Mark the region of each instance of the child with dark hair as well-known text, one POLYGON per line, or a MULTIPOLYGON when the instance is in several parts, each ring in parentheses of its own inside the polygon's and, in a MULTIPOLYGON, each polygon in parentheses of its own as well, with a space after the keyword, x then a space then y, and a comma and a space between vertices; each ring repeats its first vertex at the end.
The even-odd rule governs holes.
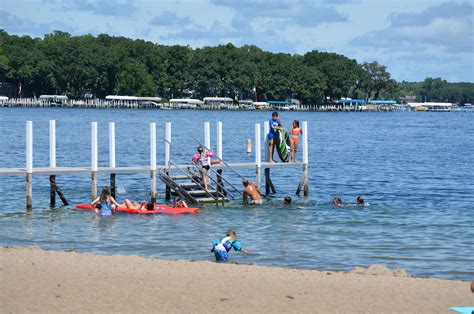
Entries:
POLYGON ((289 163, 291 160, 293 155, 293 161, 297 163, 297 154, 298 150, 299 138, 300 134, 302 134, 302 131, 299 125, 299 121, 298 120, 294 120, 292 124, 292 127, 290 131, 290 135, 291 143, 290 141, 291 146, 290 151, 290 157, 288 161, 289 163))
POLYGON ((226 237, 222 239, 215 240, 212 244, 211 252, 213 252, 217 261, 221 261, 223 262, 228 261, 228 253, 233 247, 235 251, 240 251, 243 253, 248 254, 248 250, 242 249, 242 244, 238 241, 236 241, 236 233, 233 229, 229 229, 226 233, 226 237))
POLYGON ((101 195, 91 202, 91 205, 95 205, 95 211, 101 215, 102 216, 111 216, 113 211, 115 211, 115 207, 119 205, 116 201, 111 195, 110 190, 108 186, 104 186, 102 190, 101 195))

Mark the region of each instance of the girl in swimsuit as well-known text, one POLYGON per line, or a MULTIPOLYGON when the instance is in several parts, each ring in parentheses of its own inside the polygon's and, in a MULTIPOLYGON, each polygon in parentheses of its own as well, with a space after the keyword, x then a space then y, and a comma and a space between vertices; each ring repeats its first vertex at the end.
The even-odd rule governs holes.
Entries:
POLYGON ((115 207, 119 205, 116 201, 111 195, 110 190, 108 186, 104 186, 100 196, 96 198, 92 203, 91 201, 91 205, 95 205, 96 209, 94 210, 102 216, 111 216, 113 211, 115 211, 115 207))
POLYGON ((289 162, 290 162, 292 158, 291 157, 293 154, 293 158, 294 162, 297 162, 297 155, 299 139, 299 135, 302 134, 302 130, 299 126, 299 122, 298 120, 294 120, 292 124, 292 127, 290 131, 290 136, 291 140, 290 145, 291 143, 290 153, 290 157, 288 161, 289 162))

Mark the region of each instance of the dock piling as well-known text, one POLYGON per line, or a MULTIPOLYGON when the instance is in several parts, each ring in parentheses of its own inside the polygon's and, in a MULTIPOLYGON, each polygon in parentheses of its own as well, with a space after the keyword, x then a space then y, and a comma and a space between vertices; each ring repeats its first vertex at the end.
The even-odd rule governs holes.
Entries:
MULTIPOLYGON (((265 195, 269 195, 271 193, 276 193, 276 190, 271 180, 270 173, 270 168, 265 168, 264 172, 265 176, 265 195)), ((269 123, 266 121, 263 122, 264 130, 264 147, 265 157, 264 161, 269 162, 270 159, 269 154, 269 144, 268 139, 269 129, 269 123)))
POLYGON ((32 211, 32 184, 33 162, 33 121, 27 121, 26 124, 26 203, 27 211, 30 212, 32 211))
MULTIPOLYGON (((116 167, 115 150, 115 123, 113 122, 109 122, 109 164, 110 168, 114 169, 116 167)), ((116 196, 116 175, 113 171, 110 175, 110 189, 112 197, 115 198, 116 196)))
MULTIPOLYGON (((165 146, 165 165, 168 169, 165 171, 167 175, 171 175, 169 170, 171 163, 170 165, 171 153, 171 141, 172 137, 171 128, 171 122, 167 122, 165 125, 165 137, 166 141, 165 146)), ((168 202, 171 198, 171 191, 170 187, 166 184, 165 193, 165 198, 168 202)))
POLYGON ((308 195, 308 187, 309 183, 308 174, 308 142, 307 125, 307 121, 303 121, 302 123, 303 141, 302 147, 303 151, 303 174, 295 194, 299 195, 302 188, 303 188, 304 192, 304 196, 307 197, 308 195))
MULTIPOLYGON (((50 167, 55 169, 56 165, 56 127, 55 120, 50 120, 49 123, 49 129, 50 137, 49 141, 50 145, 50 167)), ((50 206, 51 208, 55 207, 55 203, 56 199, 55 200, 56 192, 55 186, 56 184, 56 177, 52 175, 49 176, 50 186, 50 206)))
MULTIPOLYGON (((49 175, 50 187, 50 208, 54 208, 56 204, 56 193, 58 195, 65 206, 70 205, 64 195, 59 188, 56 181, 56 175, 49 175)), ((56 127, 55 120, 49 120, 50 140, 50 168, 52 169, 56 168, 56 127)))
POLYGON ((97 197, 97 182, 98 160, 98 139, 97 126, 97 122, 91 122, 91 180, 92 182, 91 187, 92 199, 98 198, 97 197))
POLYGON ((257 186, 259 190, 261 186, 261 136, 260 123, 256 123, 255 126, 255 153, 256 173, 256 186, 257 186))
POLYGON ((155 204, 156 204, 157 195, 156 190, 157 168, 156 163, 156 123, 152 122, 154 123, 150 123, 150 193, 151 199, 150 203, 154 205, 155 204))
POLYGON ((217 122, 217 157, 221 159, 223 159, 222 154, 222 150, 223 148, 222 143, 223 145, 222 138, 223 140, 222 133, 222 122, 218 121, 220 122, 217 122))

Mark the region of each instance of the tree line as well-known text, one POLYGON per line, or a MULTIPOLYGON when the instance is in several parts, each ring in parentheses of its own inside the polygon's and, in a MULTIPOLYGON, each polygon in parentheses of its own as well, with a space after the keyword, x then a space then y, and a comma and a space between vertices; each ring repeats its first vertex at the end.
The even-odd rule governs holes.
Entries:
POLYGON ((201 98, 209 96, 225 96, 237 99, 280 100, 295 98, 308 105, 318 105, 345 97, 357 99, 396 99, 408 92, 429 100, 444 98, 448 100, 470 102, 472 98, 473 83, 453 84, 437 79, 429 79, 431 83, 397 83, 383 65, 373 62, 360 64, 342 55, 314 50, 303 55, 267 52, 253 45, 246 45, 239 48, 231 44, 193 49, 187 46, 166 46, 142 40, 110 36, 106 34, 74 36, 62 31, 56 31, 41 38, 11 35, 0 29, 0 81, 5 92, 5 86, 10 86, 12 97, 32 97, 44 94, 60 94, 79 99, 85 95, 102 98, 110 94, 144 96, 159 96, 167 99, 184 97, 201 98), (437 85, 440 80, 442 88, 437 85))

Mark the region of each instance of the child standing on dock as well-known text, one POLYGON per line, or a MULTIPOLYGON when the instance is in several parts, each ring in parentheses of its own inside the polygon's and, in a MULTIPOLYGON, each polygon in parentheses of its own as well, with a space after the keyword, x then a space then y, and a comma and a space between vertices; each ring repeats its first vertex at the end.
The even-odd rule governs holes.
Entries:
POLYGON ((218 239, 213 242, 211 250, 215 255, 216 261, 221 261, 223 262, 228 261, 228 253, 233 247, 235 251, 240 251, 243 253, 248 254, 248 250, 242 249, 242 244, 238 241, 236 241, 236 233, 233 229, 229 229, 226 234, 226 237, 220 240, 218 239))
POLYGON ((104 186, 102 190, 101 195, 91 202, 91 205, 95 205, 95 211, 101 215, 102 216, 111 216, 113 211, 115 211, 115 207, 119 205, 116 201, 111 195, 110 190, 108 186, 104 186))
POLYGON ((291 156, 293 155, 293 161, 297 163, 297 155, 299 139, 300 134, 302 134, 302 131, 299 125, 299 121, 298 120, 294 120, 292 124, 292 127, 290 131, 290 136, 291 140, 290 145, 291 143, 290 153, 290 157, 288 161, 289 162, 290 162, 292 158, 291 156))
POLYGON ((275 136, 276 130, 281 129, 283 129, 283 125, 279 117, 277 112, 273 112, 272 115, 272 119, 269 120, 269 124, 270 128, 268 135, 269 145, 270 149, 269 153, 270 153, 269 161, 272 162, 277 162, 273 159, 273 155, 275 144, 275 136))

